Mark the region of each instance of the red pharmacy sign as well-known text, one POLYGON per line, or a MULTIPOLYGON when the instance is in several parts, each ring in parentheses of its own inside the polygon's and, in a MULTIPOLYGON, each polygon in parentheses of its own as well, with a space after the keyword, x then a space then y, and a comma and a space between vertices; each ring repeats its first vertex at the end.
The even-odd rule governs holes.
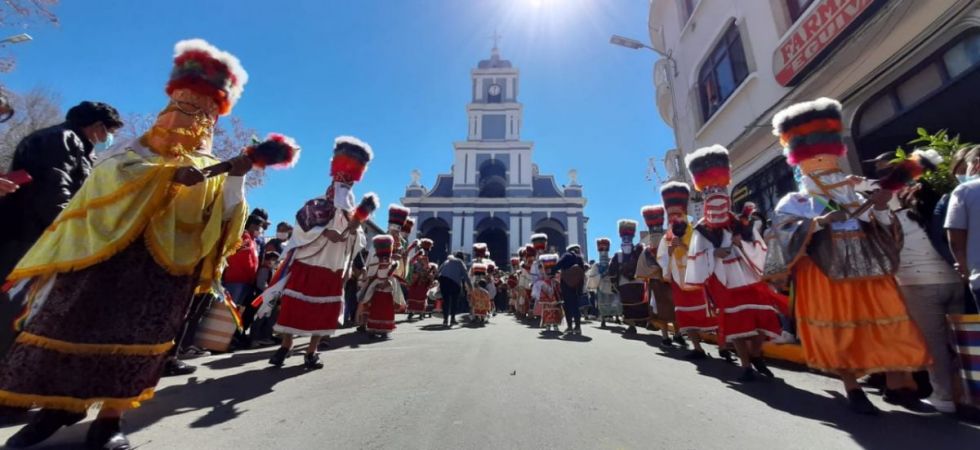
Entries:
POLYGON ((777 81, 780 85, 789 86, 813 64, 837 41, 845 34, 872 5, 882 2, 879 0, 818 0, 817 5, 809 9, 809 13, 799 19, 784 39, 777 47, 773 57, 773 70, 777 81))

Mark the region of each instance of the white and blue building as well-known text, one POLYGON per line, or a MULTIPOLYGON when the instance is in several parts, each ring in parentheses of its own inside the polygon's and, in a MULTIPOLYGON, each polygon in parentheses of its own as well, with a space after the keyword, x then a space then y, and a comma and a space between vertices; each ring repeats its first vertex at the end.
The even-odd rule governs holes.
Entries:
POLYGON ((466 140, 454 142, 454 162, 449 173, 439 174, 430 189, 420 184, 421 173, 413 171, 412 180, 400 202, 411 209, 411 216, 415 221, 414 237, 428 237, 435 242, 431 257, 433 261, 442 261, 448 252, 460 251, 470 254, 473 243, 482 242, 488 245, 491 256, 500 267, 508 267, 508 259, 537 232, 549 235, 549 244, 560 254, 569 244, 579 244, 587 251, 587 217, 583 214, 586 201, 574 170, 570 170, 568 184, 560 187, 554 176, 540 173, 533 159, 534 143, 521 138, 523 106, 518 100, 520 90, 519 70, 502 58, 495 46, 489 59, 480 61, 477 67, 471 70, 472 100, 467 106, 468 127, 466 140))

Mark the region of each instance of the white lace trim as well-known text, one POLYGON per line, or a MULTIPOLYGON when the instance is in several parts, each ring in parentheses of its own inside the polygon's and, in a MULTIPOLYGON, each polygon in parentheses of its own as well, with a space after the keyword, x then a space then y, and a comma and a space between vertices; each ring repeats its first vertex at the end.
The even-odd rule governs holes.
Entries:
POLYGON ((276 333, 289 334, 296 336, 308 336, 312 335, 323 336, 331 336, 337 331, 336 329, 322 330, 304 330, 296 328, 284 326, 277 324, 272 328, 276 333))
POLYGON ((780 335, 767 330, 761 329, 756 329, 751 331, 741 333, 731 334, 726 335, 725 338, 726 342, 730 342, 733 340, 742 338, 751 337, 755 336, 761 333, 772 339, 779 337, 780 335))
POLYGON ((306 295, 291 289, 283 289, 283 295, 286 296, 309 303, 318 304, 332 303, 343 302, 343 295, 327 296, 312 296, 306 295))

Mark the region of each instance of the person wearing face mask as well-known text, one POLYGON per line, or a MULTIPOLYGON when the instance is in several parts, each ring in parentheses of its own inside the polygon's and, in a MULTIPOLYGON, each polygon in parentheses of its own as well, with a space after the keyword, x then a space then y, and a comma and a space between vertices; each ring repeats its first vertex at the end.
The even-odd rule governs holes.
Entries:
POLYGON ((280 222, 277 224, 275 237, 267 242, 265 246, 265 251, 267 252, 271 251, 282 255, 289 243, 293 230, 291 225, 286 222, 280 222))
POLYGON ((844 128, 840 103, 832 99, 823 98, 793 105, 776 114, 772 120, 773 134, 778 135, 789 165, 800 167, 800 191, 788 194, 779 201, 774 212, 772 235, 765 263, 765 277, 772 280, 791 280, 795 296, 795 313, 805 361, 812 368, 837 375, 842 379, 851 410, 859 414, 873 415, 879 412, 857 381, 860 376, 876 373, 886 373, 885 400, 912 409, 921 407, 910 373, 929 367, 931 360, 922 333, 910 317, 895 278, 899 265, 903 234, 897 219, 889 208, 892 191, 879 189, 865 196, 857 192, 855 185, 860 182, 842 172, 839 161, 847 152, 841 133, 844 128))
POLYGON ((965 173, 957 177, 962 183, 954 189, 950 196, 949 205, 945 220, 945 226, 949 242, 949 247, 955 262, 954 267, 968 284, 975 301, 980 303, 980 230, 980 171, 980 146, 974 146, 965 152, 963 159, 965 163, 965 173))
POLYGON ((106 103, 83 101, 69 110, 63 123, 35 131, 21 140, 15 151, 10 171, 26 171, 33 180, 9 195, 0 204, 0 217, 4 217, 0 238, 0 280, 4 280, 20 259, 66 206, 88 177, 92 169, 95 154, 108 148, 113 143, 113 133, 123 125, 116 109, 106 103))
MULTIPOLYGON (((198 38, 178 42, 166 91, 170 100, 148 133, 101 156, 85 183, 8 276, 10 296, 31 306, 20 324, 22 330, 0 365, 0 405, 42 408, 27 425, 6 441, 7 448, 23 448, 40 443, 62 428, 82 420, 91 406, 100 405, 99 415, 90 426, 85 440, 90 448, 131 449, 122 428, 121 415, 153 397, 155 388, 195 294, 218 292, 223 259, 238 249, 239 234, 245 223, 244 176, 253 167, 249 156, 242 155, 229 160, 230 171, 207 178, 205 169, 220 163, 210 151, 217 116, 228 113, 241 95, 247 76, 236 58, 198 38)), ((105 142, 118 120, 99 125, 88 143, 105 142)))
POLYGON ((650 320, 649 300, 645 298, 645 284, 643 280, 636 277, 637 266, 645 246, 641 243, 633 245, 633 240, 636 234, 637 222, 630 220, 619 220, 618 225, 619 234, 622 239, 621 250, 616 253, 612 259, 607 270, 606 277, 610 278, 621 302, 623 313, 623 322, 628 325, 627 334, 636 334, 638 326, 646 327, 650 320))
POLYGON ((308 201, 296 214, 297 223, 292 236, 291 248, 285 257, 284 276, 262 294, 263 303, 257 315, 261 318, 271 314, 270 299, 281 293, 279 315, 274 329, 282 338, 281 346, 269 360, 271 365, 282 366, 292 347, 294 335, 312 335, 305 357, 305 368, 317 369, 323 366, 316 351, 323 336, 329 336, 336 332, 344 315, 344 288, 350 275, 354 257, 367 242, 362 225, 377 206, 377 197, 372 194, 366 195, 359 206, 354 205, 353 185, 361 180, 374 154, 369 145, 354 137, 342 136, 335 140, 330 170, 332 181, 324 195, 308 201))
POLYGON ((695 226, 688 253, 689 259, 685 274, 685 283, 694 286, 703 286, 708 297, 718 311, 719 327, 719 346, 730 344, 734 346, 740 360, 743 372, 737 379, 742 382, 755 381, 757 372, 771 379, 773 374, 766 365, 762 356, 762 344, 766 339, 780 336, 782 330, 776 309, 784 302, 761 278, 766 249, 759 232, 750 226, 742 226, 731 212, 731 201, 728 190, 731 179, 730 163, 728 150, 719 145, 699 149, 686 157, 685 162, 697 190, 704 194, 704 216, 695 226))

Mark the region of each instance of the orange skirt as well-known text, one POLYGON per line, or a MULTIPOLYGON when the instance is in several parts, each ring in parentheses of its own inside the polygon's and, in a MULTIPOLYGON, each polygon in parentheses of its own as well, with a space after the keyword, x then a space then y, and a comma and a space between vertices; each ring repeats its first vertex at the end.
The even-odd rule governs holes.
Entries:
POLYGON ((795 266, 796 307, 798 331, 808 366, 819 370, 836 373, 849 372, 856 376, 885 371, 913 371, 923 369, 931 363, 921 332, 910 318, 893 276, 863 280, 832 281, 808 258, 804 257, 795 266))

